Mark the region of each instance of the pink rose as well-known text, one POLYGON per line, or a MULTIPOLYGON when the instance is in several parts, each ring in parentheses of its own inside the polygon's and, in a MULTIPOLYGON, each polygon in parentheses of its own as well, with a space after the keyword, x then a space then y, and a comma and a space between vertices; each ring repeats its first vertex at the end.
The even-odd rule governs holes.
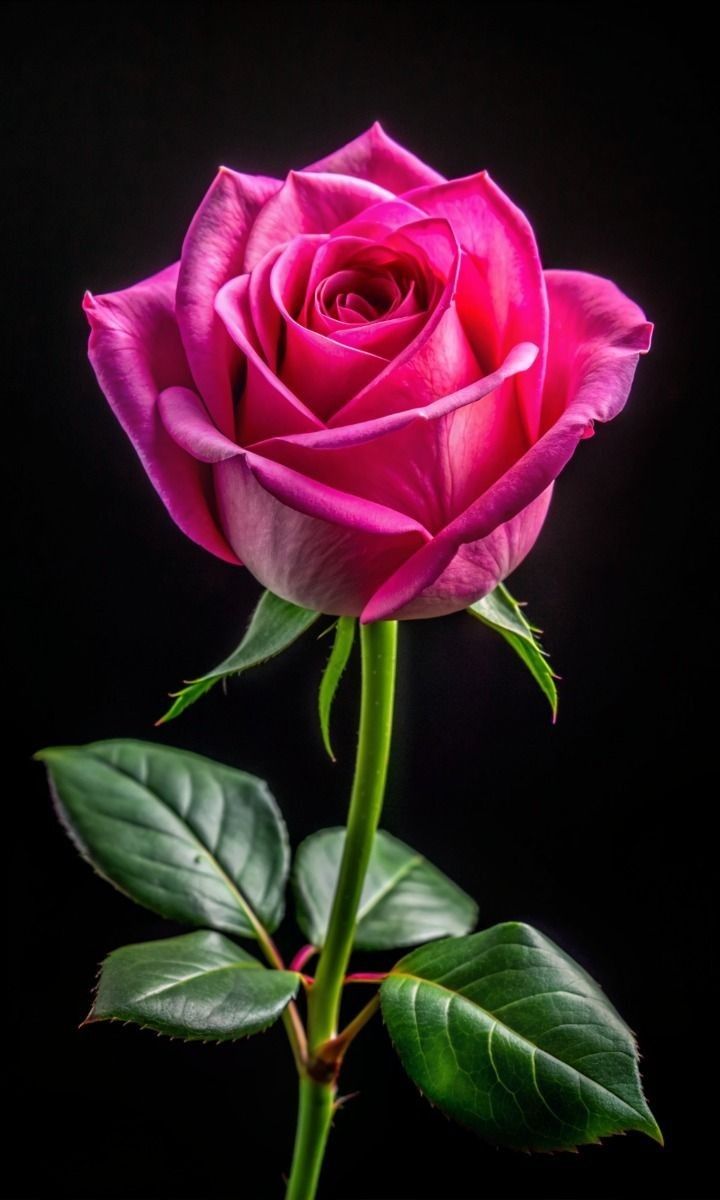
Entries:
POLYGON ((529 552, 545 518, 554 481, 594 422, 612 419, 625 404, 640 352, 648 351, 652 328, 639 308, 607 280, 579 272, 543 270, 530 222, 484 172, 449 182, 391 139, 377 126, 327 158, 280 181, 221 169, 189 227, 179 262, 125 291, 84 299, 91 326, 90 357, 102 388, 174 520, 193 540, 231 563, 244 562, 261 583, 283 598, 331 614, 361 615, 363 620, 428 617, 458 611, 493 589, 529 552))

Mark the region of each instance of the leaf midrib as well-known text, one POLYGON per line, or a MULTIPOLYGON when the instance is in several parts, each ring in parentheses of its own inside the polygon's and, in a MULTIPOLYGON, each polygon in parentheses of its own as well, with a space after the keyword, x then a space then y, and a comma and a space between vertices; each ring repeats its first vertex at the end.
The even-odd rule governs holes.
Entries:
POLYGON ((256 633, 254 625, 260 608, 269 593, 265 591, 254 611, 244 636, 239 645, 217 666, 198 679, 189 682, 196 685, 211 679, 215 682, 229 676, 238 675, 255 666, 263 664, 287 649, 320 617, 321 613, 303 609, 303 617, 298 615, 293 624, 293 633, 289 640, 283 642, 277 649, 273 649, 261 654, 251 649, 248 657, 248 646, 243 644, 249 639, 252 648, 252 635, 256 633), (242 660, 243 651, 245 651, 246 659, 242 660), (233 660, 241 660, 233 665, 233 660))
POLYGON ((415 867, 420 866, 426 861, 423 855, 417 854, 406 861, 369 900, 366 905, 358 910, 356 921, 358 927, 365 918, 402 880, 408 876, 415 867))
POLYGON ((134 997, 134 1002, 141 1002, 148 999, 187 985, 199 979, 204 979, 211 975, 224 971, 239 970, 266 970, 262 964, 254 961, 248 962, 232 962, 205 969, 199 969, 195 973, 184 978, 162 986, 134 997))
POLYGON ((166 800, 126 769, 96 754, 90 756, 105 766, 109 766, 119 774, 131 781, 165 809, 183 830, 187 832, 189 840, 197 847, 213 868, 232 896, 236 898, 239 907, 245 914, 253 930, 257 933, 264 934, 265 930, 259 918, 239 887, 226 872, 220 863, 203 843, 186 820, 178 814, 166 800))
POLYGON ((475 1001, 462 994, 432 980, 404 971, 392 971, 388 978, 405 978, 419 984, 432 987, 467 1005, 483 1014, 490 1022, 506 1031, 511 1037, 524 1044, 534 1054, 541 1053, 553 1061, 572 1071, 593 1087, 610 1096, 641 1120, 646 1127, 649 1121, 646 1116, 604 1085, 545 1049, 531 1041, 475 1001))

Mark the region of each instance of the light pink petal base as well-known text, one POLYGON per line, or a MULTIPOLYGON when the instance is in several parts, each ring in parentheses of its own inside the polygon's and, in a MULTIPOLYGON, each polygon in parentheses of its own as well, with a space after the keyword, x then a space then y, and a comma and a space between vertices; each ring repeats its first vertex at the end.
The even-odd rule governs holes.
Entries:
POLYGON ((415 532, 391 535, 338 525, 290 507, 276 498, 258 481, 249 462, 241 457, 218 464, 215 468, 217 492, 224 526, 229 530, 233 547, 260 583, 281 597, 299 605, 333 615, 359 615, 363 605, 386 577, 423 542, 422 534, 415 532))

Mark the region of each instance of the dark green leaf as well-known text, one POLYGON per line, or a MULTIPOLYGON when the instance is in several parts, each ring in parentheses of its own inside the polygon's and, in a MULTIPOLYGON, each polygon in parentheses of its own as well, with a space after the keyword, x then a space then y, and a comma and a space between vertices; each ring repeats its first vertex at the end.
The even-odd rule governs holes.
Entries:
POLYGON ((174 702, 168 711, 157 723, 162 724, 176 717, 220 680, 239 674, 275 656, 287 648, 318 619, 320 613, 298 607, 265 590, 256 608, 244 637, 234 652, 220 664, 201 678, 192 681, 177 693, 173 693, 174 702))
POLYGON ((661 1142, 661 1134, 642 1094, 634 1036, 590 976, 548 939, 527 925, 510 922, 464 938, 446 940, 417 949, 398 963, 381 987, 382 1010, 388 1030, 407 1072, 431 1102, 493 1142, 524 1149, 567 1150, 627 1130, 638 1130, 661 1142))
POLYGON ((538 631, 528 623, 519 605, 513 598, 503 584, 499 584, 494 591, 469 607, 468 612, 501 634, 523 661, 549 702, 554 720, 557 714, 558 698, 554 675, 536 636, 538 631))
MULTIPOLYGON (((476 924, 478 907, 472 899, 420 854, 384 831, 377 831, 360 903, 354 945, 359 949, 382 949, 408 945, 449 934, 464 934, 476 924)), ((303 842, 297 853, 293 870, 293 881, 299 925, 310 942, 319 947, 323 945, 341 860, 345 834, 344 829, 326 829, 313 835, 303 842)))
POLYGON ((331 654, 323 675, 319 692, 319 715, 324 746, 330 758, 335 762, 335 756, 332 749, 329 726, 331 709, 337 688, 350 656, 355 635, 356 619, 351 617, 340 617, 336 625, 334 642, 331 654))
POLYGON ((77 747, 50 748, 35 755, 46 764, 59 815, 84 857, 106 878, 139 903, 180 922, 217 928, 239 935, 254 936, 258 921, 272 932, 282 917, 289 858, 286 829, 276 804, 265 783, 254 776, 191 753, 144 742, 113 740, 77 747))
POLYGON ((297 992, 300 978, 296 972, 269 970, 229 939, 215 932, 201 931, 163 940, 126 946, 111 953, 103 964, 95 1000, 86 1023, 105 1019, 130 1021, 165 1034, 186 1039, 233 1040, 260 1031, 276 1020, 297 992))

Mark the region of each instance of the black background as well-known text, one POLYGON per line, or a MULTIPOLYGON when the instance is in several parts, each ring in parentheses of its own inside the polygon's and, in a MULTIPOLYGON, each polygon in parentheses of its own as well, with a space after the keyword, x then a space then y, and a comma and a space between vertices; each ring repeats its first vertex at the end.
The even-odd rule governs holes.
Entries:
MULTIPOLYGON (((665 1151, 636 1134, 572 1155, 526 1157, 486 1147, 432 1110, 405 1078, 378 1021, 348 1059, 344 1088, 361 1093, 336 1118, 322 1197, 376 1198, 707 1197, 716 1123, 717 1019, 707 969, 715 931, 707 889, 715 856, 698 760, 705 741, 697 689, 714 683, 717 614, 708 591, 701 460, 716 438, 714 340, 702 293, 710 291, 708 65, 698 7, 627 6, 359 3, 282 6, 264 4, 27 4, 8 7, 11 142, 5 191, 14 203, 3 244, 12 261, 5 324, 12 336, 6 409, 23 417, 4 469, 17 474, 5 516, 6 537, 20 535, 19 599, 4 632, 13 655, 2 689, 19 723, 10 748, 21 774, 5 796, 9 983, 5 1046, 15 1063, 9 1095, 17 1124, 8 1195, 86 1200, 281 1197, 294 1120, 294 1078, 281 1028, 229 1048, 191 1046, 114 1025, 79 1031, 97 963, 111 947, 173 931, 93 876, 56 825, 32 751, 42 745, 118 736, 157 737, 267 776, 285 812, 294 843, 319 826, 342 822, 352 762, 357 674, 350 672, 335 713, 339 766, 324 759, 313 705, 327 646, 308 636, 282 658, 207 699, 161 734, 152 729, 170 687, 217 662, 239 639, 259 589, 250 577, 197 549, 171 523, 98 389, 87 361, 81 292, 117 290, 173 261, 191 217, 219 163, 275 176, 324 155, 380 118, 390 133, 449 176, 487 167, 534 222, 545 264, 593 271, 613 278, 656 321, 655 347, 639 368, 628 409, 580 450, 562 477, 540 542, 512 579, 563 678, 558 726, 508 647, 463 615, 402 626, 399 709, 385 826, 429 855, 480 899, 483 924, 516 917, 537 924, 595 974, 640 1037, 647 1094, 667 1138, 665 1151)), ((290 952, 300 941, 290 920, 279 941, 290 952)))

